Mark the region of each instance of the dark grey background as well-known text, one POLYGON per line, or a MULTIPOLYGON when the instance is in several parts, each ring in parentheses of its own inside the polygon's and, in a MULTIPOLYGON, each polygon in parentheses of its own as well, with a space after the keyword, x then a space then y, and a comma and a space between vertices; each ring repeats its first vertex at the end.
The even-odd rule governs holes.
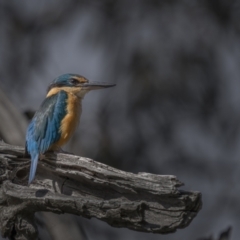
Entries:
MULTIPOLYGON (((102 81, 118 84, 115 88, 90 92, 84 99, 81 123, 74 137, 65 149, 127 171, 136 172, 142 171, 151 173, 176 175, 185 185, 184 189, 201 191, 203 196, 203 208, 188 228, 169 235, 157 235, 141 233, 123 229, 115 229, 95 219, 90 220, 74 217, 85 230, 87 239, 112 240, 133 239, 164 240, 195 239, 212 234, 216 235, 230 225, 233 227, 232 240, 238 240, 240 233, 240 184, 240 124, 240 2, 225 0, 180 1, 174 0, 140 0, 136 1, 118 0, 86 1, 72 0, 13 1, 0 1, 0 87, 20 111, 36 110, 44 98, 48 84, 56 77, 64 73, 78 73, 94 81, 102 81)), ((70 232, 72 239, 79 239, 77 234, 70 232)))

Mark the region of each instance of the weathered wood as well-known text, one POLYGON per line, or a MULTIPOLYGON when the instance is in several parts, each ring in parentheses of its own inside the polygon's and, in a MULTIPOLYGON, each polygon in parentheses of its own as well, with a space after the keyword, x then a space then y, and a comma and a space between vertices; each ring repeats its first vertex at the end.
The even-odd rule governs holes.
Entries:
POLYGON ((90 159, 69 154, 61 154, 47 153, 43 159, 39 161, 37 173, 34 183, 27 187, 27 179, 30 163, 29 158, 24 157, 24 148, 13 146, 2 143, 0 148, 0 230, 3 236, 8 237, 14 235, 15 239, 35 239, 37 234, 33 219, 36 211, 48 211, 60 214, 63 213, 69 213, 82 216, 88 218, 94 217, 104 221, 115 227, 124 227, 139 231, 158 233, 168 233, 176 231, 176 229, 186 227, 192 220, 201 208, 201 194, 198 192, 189 192, 180 190, 177 188, 183 185, 175 176, 165 175, 156 175, 148 173, 141 173, 135 174, 122 171, 90 159))

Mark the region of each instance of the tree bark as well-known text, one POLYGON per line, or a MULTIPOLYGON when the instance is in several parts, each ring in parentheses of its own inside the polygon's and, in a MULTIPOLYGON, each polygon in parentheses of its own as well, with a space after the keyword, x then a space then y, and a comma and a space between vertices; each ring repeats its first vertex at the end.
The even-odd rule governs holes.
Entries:
POLYGON ((11 239, 37 239, 37 230, 34 221, 34 213, 41 211, 53 212, 58 214, 67 213, 78 215, 88 218, 94 217, 104 221, 115 227, 125 227, 134 230, 139 231, 165 234, 173 232, 177 229, 187 227, 201 208, 201 194, 198 192, 194 192, 179 190, 178 188, 183 185, 175 176, 167 175, 158 175, 147 173, 141 173, 135 174, 122 171, 90 159, 69 154, 57 153, 47 153, 39 162, 36 177, 31 185, 27 187, 27 181, 30 163, 29 157, 24 156, 24 148, 15 146, 0 143, 0 230, 2 235, 11 239))

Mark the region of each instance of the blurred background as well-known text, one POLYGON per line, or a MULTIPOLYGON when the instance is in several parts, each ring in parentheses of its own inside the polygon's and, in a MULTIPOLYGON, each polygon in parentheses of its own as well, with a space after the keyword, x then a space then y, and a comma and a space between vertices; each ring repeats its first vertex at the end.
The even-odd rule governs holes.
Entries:
POLYGON ((9 143, 23 145, 26 128, 32 112, 36 111, 45 97, 47 86, 55 78, 64 73, 78 73, 93 81, 101 81, 118 84, 115 88, 89 92, 83 102, 83 110, 79 128, 71 141, 64 149, 79 155, 88 157, 126 171, 176 175, 186 185, 181 189, 201 191, 203 199, 203 208, 188 227, 168 235, 156 235, 136 232, 126 229, 113 228, 96 219, 89 220, 79 217, 67 215, 38 214, 38 223, 41 239, 52 239, 145 240, 172 240, 187 239, 192 240, 211 235, 216 236, 229 225, 233 227, 231 240, 239 240, 240 230, 240 92, 240 1, 222 0, 183 1, 171 0, 140 0, 136 1, 118 0, 72 0, 12 1, 0 0, 0 102, 1 106, 0 119, 0 137, 9 143))

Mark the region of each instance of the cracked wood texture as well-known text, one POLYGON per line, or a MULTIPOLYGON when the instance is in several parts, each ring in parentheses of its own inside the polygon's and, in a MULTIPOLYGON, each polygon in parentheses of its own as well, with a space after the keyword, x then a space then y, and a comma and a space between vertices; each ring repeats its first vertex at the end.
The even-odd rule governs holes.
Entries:
POLYGON ((167 175, 158 175, 147 173, 141 173, 135 174, 122 171, 90 159, 69 154, 57 153, 59 154, 47 153, 39 162, 36 177, 31 185, 27 187, 27 182, 30 163, 29 157, 24 156, 24 148, 1 143, 0 146, 0 230, 2 235, 11 239, 37 239, 37 230, 34 221, 34 213, 40 211, 50 211, 58 214, 67 213, 78 215, 88 218, 94 217, 104 221, 115 227, 124 227, 138 231, 167 234, 176 231, 176 229, 187 227, 201 208, 201 194, 198 192, 193 192, 180 190, 177 188, 183 185, 175 176, 167 175))

